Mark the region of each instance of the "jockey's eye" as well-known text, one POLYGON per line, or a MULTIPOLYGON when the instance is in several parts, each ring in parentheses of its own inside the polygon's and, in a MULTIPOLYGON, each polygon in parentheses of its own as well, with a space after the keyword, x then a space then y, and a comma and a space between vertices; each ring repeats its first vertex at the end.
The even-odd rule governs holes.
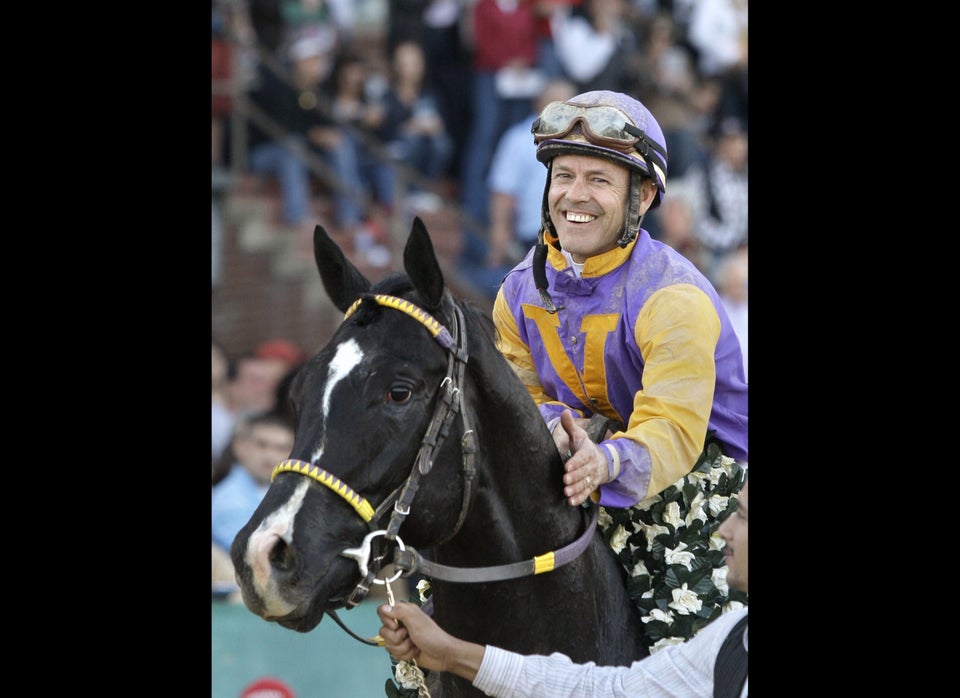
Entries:
POLYGON ((394 387, 387 393, 387 401, 399 404, 403 404, 410 400, 412 392, 409 388, 403 387, 394 387))

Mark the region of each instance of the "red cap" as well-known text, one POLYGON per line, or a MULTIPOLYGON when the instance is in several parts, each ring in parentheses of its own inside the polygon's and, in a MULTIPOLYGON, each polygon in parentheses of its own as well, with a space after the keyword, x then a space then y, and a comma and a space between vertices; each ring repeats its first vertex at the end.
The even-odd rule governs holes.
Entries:
POLYGON ((277 679, 269 677, 265 677, 257 680, 246 687, 241 693, 240 698, 295 698, 295 694, 291 688, 281 681, 277 679))
POLYGON ((255 355, 260 358, 267 359, 279 359, 285 362, 291 366, 299 365, 303 360, 303 355, 300 349, 290 341, 282 339, 271 339, 261 343, 256 347, 255 355))

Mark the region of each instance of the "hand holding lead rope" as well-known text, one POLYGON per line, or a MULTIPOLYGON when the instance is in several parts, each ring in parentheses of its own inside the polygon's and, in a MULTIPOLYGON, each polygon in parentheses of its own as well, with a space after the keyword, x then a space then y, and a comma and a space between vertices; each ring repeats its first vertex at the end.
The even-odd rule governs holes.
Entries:
MULTIPOLYGON (((422 670, 417 664, 415 658, 408 661, 401 662, 397 665, 407 664, 412 670, 413 676, 412 678, 416 685, 419 698, 431 698, 429 691, 426 685, 425 676, 422 670)), ((390 583, 390 579, 385 579, 387 601, 391 607, 395 605, 395 598, 390 583)), ((382 646, 385 644, 382 638, 378 635, 378 643, 382 646)), ((398 620, 398 626, 402 624, 398 620)))

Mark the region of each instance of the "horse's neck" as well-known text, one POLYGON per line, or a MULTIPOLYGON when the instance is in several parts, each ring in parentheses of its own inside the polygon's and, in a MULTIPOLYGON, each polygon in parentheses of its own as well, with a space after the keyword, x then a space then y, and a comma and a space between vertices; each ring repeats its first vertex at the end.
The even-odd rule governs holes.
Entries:
POLYGON ((533 399, 494 346, 495 355, 487 354, 478 363, 481 369, 474 377, 474 385, 479 394, 476 398, 474 418, 479 437, 478 467, 481 479, 485 478, 472 520, 479 522, 479 532, 518 541, 535 541, 542 546, 545 541, 567 543, 582 527, 582 518, 577 510, 568 505, 563 495, 563 469, 552 438, 533 399), (491 525, 501 530, 490 531, 491 525))

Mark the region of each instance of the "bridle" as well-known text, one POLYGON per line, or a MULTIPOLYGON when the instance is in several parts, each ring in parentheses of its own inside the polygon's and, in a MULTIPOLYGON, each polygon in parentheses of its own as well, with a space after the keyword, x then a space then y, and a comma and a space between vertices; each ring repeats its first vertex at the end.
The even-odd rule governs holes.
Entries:
MULTIPOLYGON (((549 572, 572 561, 587 548, 594 534, 599 512, 596 503, 588 498, 592 511, 592 517, 583 534, 571 544, 524 561, 487 567, 459 568, 430 562, 412 547, 405 546, 398 532, 420 487, 422 477, 432 470, 434 454, 447 437, 454 418, 459 413, 464 427, 461 442, 464 482, 460 513, 454 528, 437 546, 452 539, 462 527, 473 498, 476 479, 475 455, 479 447, 469 412, 461 410, 461 392, 468 357, 465 317, 446 289, 441 301, 452 307, 454 322, 450 331, 431 315, 408 300, 384 294, 362 294, 345 313, 344 322, 366 301, 403 312, 423 325, 448 353, 447 372, 440 385, 441 392, 412 469, 405 482, 388 495, 376 509, 364 498, 332 474, 306 461, 291 459, 285 460, 275 467, 271 479, 284 472, 297 473, 311 478, 340 495, 371 528, 360 547, 345 549, 339 554, 357 560, 362 578, 344 604, 350 609, 360 603, 369 591, 371 583, 386 584, 421 569, 425 576, 452 582, 491 582, 549 572), (372 540, 380 535, 397 545, 394 562, 398 572, 388 580, 377 579, 384 556, 370 559, 372 540), (386 529, 376 528, 391 506, 392 513, 386 529)), ((379 644, 355 635, 338 618, 334 609, 326 609, 327 613, 350 635, 367 644, 379 644)))

